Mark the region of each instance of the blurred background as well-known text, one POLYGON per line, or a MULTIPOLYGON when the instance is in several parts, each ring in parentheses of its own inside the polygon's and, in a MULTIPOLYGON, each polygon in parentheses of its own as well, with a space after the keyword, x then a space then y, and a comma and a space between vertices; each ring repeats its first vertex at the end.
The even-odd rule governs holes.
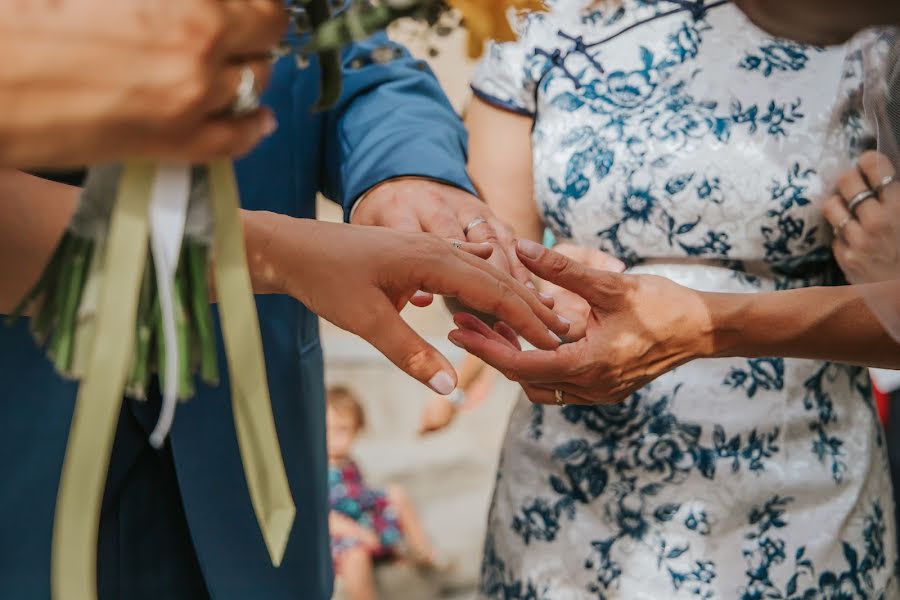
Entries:
MULTIPOLYGON (((518 387, 498 376, 485 402, 475 410, 464 412, 445 430, 421 438, 417 433, 422 410, 433 393, 398 370, 367 343, 323 321, 322 332, 326 363, 326 384, 348 385, 360 398, 366 413, 367 426, 354 449, 354 457, 369 485, 380 489, 389 484, 403 485, 415 504, 441 558, 452 565, 447 572, 429 575, 405 564, 387 563, 377 568, 380 598, 387 600, 424 600, 439 599, 468 600, 473 599, 480 563, 486 516, 502 437, 518 387)), ((475 65, 465 54, 465 35, 459 31, 447 37, 423 39, 419 30, 402 23, 391 32, 392 37, 429 62, 457 110, 461 112, 469 97, 468 81, 475 65), (436 46, 439 53, 430 57, 429 46, 436 46)), ((408 308, 403 314, 406 321, 458 366, 464 355, 445 338, 453 324, 441 301, 426 309, 408 308)), ((320 198, 319 219, 341 221, 341 211, 336 205, 320 198)), ((344 600, 339 581, 335 600, 344 600)))

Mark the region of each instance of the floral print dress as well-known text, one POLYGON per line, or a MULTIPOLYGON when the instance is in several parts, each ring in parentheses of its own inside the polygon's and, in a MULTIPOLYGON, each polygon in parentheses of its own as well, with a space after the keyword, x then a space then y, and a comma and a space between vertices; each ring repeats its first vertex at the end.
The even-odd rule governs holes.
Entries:
MULTIPOLYGON (((618 406, 555 408, 518 403, 508 428, 490 516, 480 587, 482 600, 898 599, 893 503, 883 443, 866 372, 861 368, 813 360, 727 358, 692 362, 660 378, 618 406)), ((596 247, 625 259, 636 273, 656 273, 697 289, 749 293, 842 282, 830 250, 831 234, 819 210, 839 171, 851 165, 871 135, 859 101, 863 64, 883 50, 864 35, 847 46, 824 50, 772 38, 759 31, 729 2, 626 0, 618 7, 589 9, 581 3, 561 0, 547 14, 529 17, 519 42, 494 46, 473 79, 475 95, 495 106, 533 117, 534 184, 539 212, 558 240, 596 247)))

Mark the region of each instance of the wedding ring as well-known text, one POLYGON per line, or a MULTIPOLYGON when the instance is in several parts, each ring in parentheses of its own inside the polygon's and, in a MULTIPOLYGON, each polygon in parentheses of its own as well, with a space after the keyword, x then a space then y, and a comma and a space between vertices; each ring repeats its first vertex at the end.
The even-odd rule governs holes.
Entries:
POLYGON ((890 176, 886 176, 873 188, 873 192, 877 195, 880 195, 883 190, 894 182, 898 181, 895 176, 891 175, 890 176))
POLYGON ((463 246, 461 241, 455 240, 451 240, 451 244, 455 249, 460 250, 461 250, 463 246))
POLYGON ((867 190, 862 192, 861 192, 855 196, 848 202, 847 207, 848 211, 855 217, 857 207, 864 202, 872 198, 877 198, 877 194, 872 190, 867 190))
POLYGON ((564 392, 560 390, 556 390, 554 391, 556 405, 560 407, 565 407, 564 398, 564 392))
POLYGON ((241 70, 241 78, 236 91, 234 100, 230 108, 231 116, 238 117, 244 116, 257 110, 260 106, 260 99, 256 89, 256 80, 254 70, 249 66, 244 66, 241 70))
POLYGON ((464 229, 464 235, 468 236, 471 230, 481 225, 487 224, 489 222, 483 218, 476 218, 467 225, 464 229))
POLYGON ((843 219, 837 226, 833 228, 834 237, 837 238, 843 239, 842 232, 846 225, 851 222, 854 218, 848 216, 843 219))

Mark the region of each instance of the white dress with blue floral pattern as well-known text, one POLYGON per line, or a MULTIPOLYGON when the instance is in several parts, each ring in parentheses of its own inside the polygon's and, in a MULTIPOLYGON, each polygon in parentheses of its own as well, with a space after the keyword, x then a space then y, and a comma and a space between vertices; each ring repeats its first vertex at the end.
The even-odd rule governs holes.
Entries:
MULTIPOLYGON (((520 401, 510 420, 489 523, 479 594, 484 600, 897 599, 894 511, 881 430, 874 412, 868 378, 864 369, 821 361, 729 358, 694 362, 663 376, 619 406, 546 408, 520 401)), ((858 102, 863 52, 877 51, 860 38, 849 46, 825 50, 768 38, 727 2, 631 0, 605 13, 560 0, 549 14, 531 17, 519 42, 494 46, 478 70, 472 89, 488 103, 534 117, 533 144, 536 199, 541 214, 558 239, 599 248, 631 261, 633 272, 660 274, 700 290, 755 292, 841 282, 830 252, 830 233, 819 208, 837 173, 851 164, 870 135, 858 102)))

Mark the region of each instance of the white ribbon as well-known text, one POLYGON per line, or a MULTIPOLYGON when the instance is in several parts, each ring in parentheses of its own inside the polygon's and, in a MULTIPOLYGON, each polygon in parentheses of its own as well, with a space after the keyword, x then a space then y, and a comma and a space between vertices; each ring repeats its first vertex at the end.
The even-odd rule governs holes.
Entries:
POLYGON ((150 443, 155 448, 161 448, 172 427, 178 398, 179 376, 179 351, 175 307, 175 276, 182 247, 191 181, 191 170, 188 164, 160 164, 156 171, 149 208, 150 243, 154 262, 163 327, 165 350, 165 365, 159 365, 164 371, 164 384, 162 404, 157 424, 150 437, 150 443))

